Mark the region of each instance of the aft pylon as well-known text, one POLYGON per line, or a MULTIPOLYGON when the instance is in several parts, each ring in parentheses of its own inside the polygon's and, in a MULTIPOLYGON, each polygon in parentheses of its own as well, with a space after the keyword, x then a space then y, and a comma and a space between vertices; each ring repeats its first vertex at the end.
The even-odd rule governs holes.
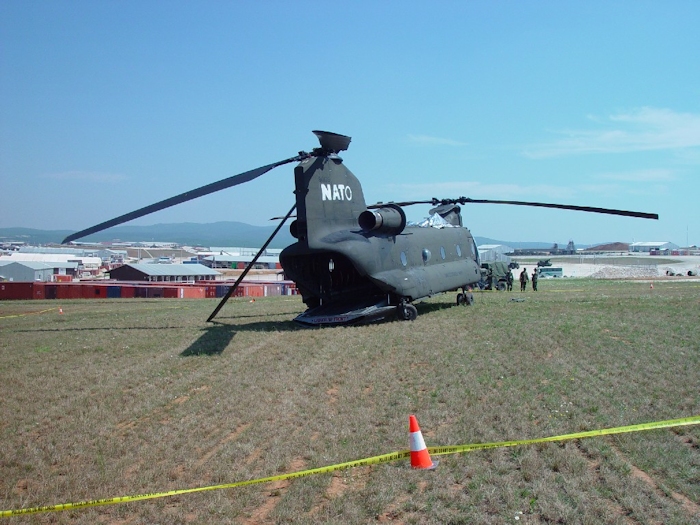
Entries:
POLYGON ((419 426, 416 418, 413 414, 409 416, 410 449, 411 467, 415 469, 435 469, 438 463, 432 461, 426 446, 419 426))

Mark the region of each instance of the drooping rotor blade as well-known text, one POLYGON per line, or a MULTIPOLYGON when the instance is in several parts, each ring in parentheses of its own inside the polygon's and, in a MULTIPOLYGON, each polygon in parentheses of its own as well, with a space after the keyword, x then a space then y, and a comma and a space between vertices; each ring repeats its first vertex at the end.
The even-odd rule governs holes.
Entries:
POLYGON ((164 209, 179 204, 237 185, 251 181, 276 167, 292 162, 303 160, 312 155, 302 152, 297 156, 220 180, 150 205, 101 223, 70 235, 63 240, 61 244, 66 244, 72 241, 103 230, 164 209))
POLYGON ((254 266, 258 259, 279 231, 284 224, 292 214, 296 207, 295 203, 287 214, 273 232, 238 278, 234 284, 228 291, 226 295, 222 299, 207 320, 207 322, 211 322, 239 286, 242 281, 249 271, 254 266))
POLYGON ((538 202, 514 201, 493 200, 483 199, 475 199, 467 198, 464 203, 477 203, 500 204, 505 204, 525 206, 538 207, 561 209, 615 215, 658 220, 658 214, 605 208, 572 205, 544 203, 538 202))
MULTIPOLYGON (((401 206, 408 206, 416 204, 430 204, 434 206, 448 204, 486 203, 489 204, 503 204, 561 209, 598 213, 625 216, 649 219, 658 219, 658 214, 605 208, 560 204, 545 203, 539 202, 480 199, 475 199, 464 197, 460 197, 456 199, 440 199, 434 198, 429 200, 398 202, 393 204, 401 206)), ((367 209, 381 208, 384 204, 369 205, 367 209)))

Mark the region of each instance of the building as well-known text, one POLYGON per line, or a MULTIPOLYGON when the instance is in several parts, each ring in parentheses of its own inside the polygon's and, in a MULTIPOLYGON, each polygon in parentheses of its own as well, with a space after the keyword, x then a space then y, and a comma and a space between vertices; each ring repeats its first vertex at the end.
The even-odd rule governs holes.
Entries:
POLYGON ((77 263, 78 273, 82 276, 98 275, 103 260, 100 257, 61 253, 39 253, 17 252, 13 252, 9 255, 0 256, 0 261, 19 262, 32 262, 43 263, 49 266, 55 266, 60 264, 73 263, 77 263))
POLYGON ((513 253, 514 249, 506 245, 486 244, 478 246, 479 257, 482 262, 494 262, 499 261, 509 263, 512 259, 505 254, 509 253, 513 253))
POLYGON ((655 241, 651 242, 648 241, 644 242, 635 242, 630 244, 629 247, 630 252, 639 253, 660 253, 679 249, 678 245, 670 242, 655 241))
MULTIPOLYGON (((211 247, 209 252, 198 252, 198 257, 202 263, 212 268, 219 268, 242 269, 246 268, 258 252, 260 248, 234 247, 211 247)), ((279 256, 282 250, 269 248, 263 251, 256 262, 255 269, 281 269, 281 265, 279 261, 279 256)))
POLYGON ((206 280, 215 280, 221 273, 200 264, 147 264, 143 263, 139 264, 129 263, 113 269, 109 272, 110 278, 121 281, 166 282, 196 282, 206 280))
POLYGON ((60 263, 62 262, 49 263, 26 261, 0 261, 0 281, 23 282, 52 282, 62 280, 66 280, 70 281, 75 277, 78 270, 78 262, 72 262, 60 263))
MULTIPOLYGON (((219 268, 242 269, 246 268, 253 259, 254 255, 213 255, 202 258, 202 263, 211 268, 219 268)), ((280 269, 279 257, 271 256, 260 256, 256 262, 255 269, 280 269)))

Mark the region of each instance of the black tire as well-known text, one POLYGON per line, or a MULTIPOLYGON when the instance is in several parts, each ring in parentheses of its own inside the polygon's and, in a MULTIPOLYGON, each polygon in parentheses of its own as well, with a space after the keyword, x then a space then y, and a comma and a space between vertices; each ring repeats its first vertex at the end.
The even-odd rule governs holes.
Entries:
POLYGON ((416 319, 418 314, 417 309, 414 305, 408 303, 398 307, 398 314, 401 319, 407 321, 412 321, 416 319))
POLYGON ((497 290, 500 291, 505 291, 506 289, 506 283, 504 282, 498 282, 497 286, 497 290))
POLYGON ((457 306, 458 305, 466 305, 467 301, 465 294, 461 293, 458 293, 456 299, 457 306))
POLYGON ((474 304, 474 295, 470 292, 466 294, 465 293, 466 302, 465 304, 469 306, 474 304))

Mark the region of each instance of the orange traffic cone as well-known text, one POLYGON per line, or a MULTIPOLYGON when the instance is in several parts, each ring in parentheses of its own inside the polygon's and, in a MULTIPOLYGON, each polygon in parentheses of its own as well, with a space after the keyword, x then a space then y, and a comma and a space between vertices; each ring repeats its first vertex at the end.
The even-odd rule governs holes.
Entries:
POLYGON ((415 469, 435 469, 437 466, 437 462, 432 461, 422 436, 422 434, 416 418, 414 415, 409 415, 410 447, 411 467, 415 469))
POLYGON ((654 285, 653 287, 653 283, 650 284, 650 289, 652 289, 653 291, 654 285))
POLYGON ((63 313, 62 307, 59 307, 59 311, 58 313, 62 315, 63 313))

